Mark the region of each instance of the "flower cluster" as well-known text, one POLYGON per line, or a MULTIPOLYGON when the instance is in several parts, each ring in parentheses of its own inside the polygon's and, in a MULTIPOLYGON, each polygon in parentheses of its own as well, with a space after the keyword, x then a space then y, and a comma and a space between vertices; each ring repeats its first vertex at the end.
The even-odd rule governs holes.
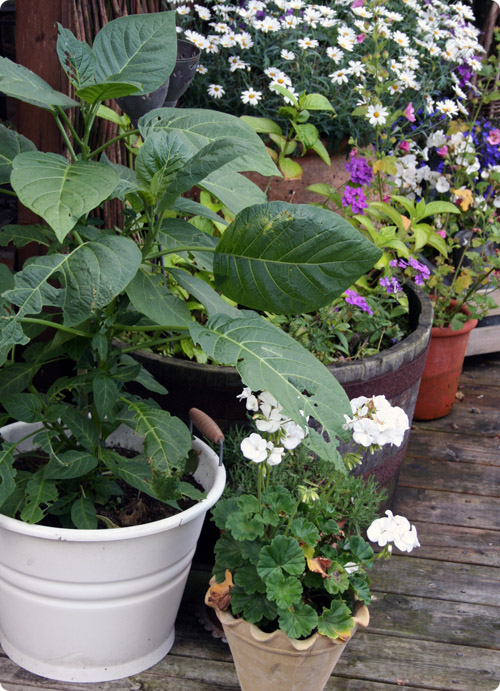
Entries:
POLYGON ((282 407, 270 393, 266 391, 256 395, 251 391, 249 387, 245 387, 242 393, 236 397, 241 401, 245 401, 247 410, 255 413, 253 419, 258 430, 268 435, 268 440, 255 431, 241 442, 241 451, 245 458, 256 463, 265 462, 271 466, 280 464, 286 451, 294 450, 307 435, 307 427, 302 427, 288 417, 282 414, 282 407))
POLYGON ((363 447, 374 449, 389 444, 399 447, 403 441, 405 433, 409 428, 409 420, 404 410, 399 407, 391 405, 383 395, 369 397, 361 396, 351 400, 352 417, 345 415, 345 429, 351 430, 353 441, 363 447))
POLYGON ((416 109, 452 114, 464 109, 465 94, 462 86, 480 66, 481 47, 471 8, 463 2, 437 0, 431 5, 412 0, 372 0, 362 3, 343 0, 334 4, 316 4, 301 0, 243 0, 239 3, 215 1, 191 5, 175 0, 180 33, 202 49, 203 55, 197 78, 187 95, 186 103, 214 107, 214 97, 226 111, 245 113, 244 105, 249 104, 262 116, 269 116, 282 102, 273 90, 275 83, 285 86, 295 94, 306 90, 321 93, 331 101, 337 114, 335 122, 323 117, 324 135, 339 130, 352 133, 360 126, 351 115, 356 107, 364 107, 364 127, 384 125, 393 109, 397 108, 405 113, 410 101, 416 109), (453 72, 461 70, 457 78, 453 72))
POLYGON ((410 552, 415 548, 420 546, 415 526, 411 525, 407 518, 398 515, 394 516, 390 510, 387 510, 384 517, 376 519, 369 527, 367 531, 367 536, 370 541, 378 543, 379 546, 384 547, 393 543, 401 552, 410 552))

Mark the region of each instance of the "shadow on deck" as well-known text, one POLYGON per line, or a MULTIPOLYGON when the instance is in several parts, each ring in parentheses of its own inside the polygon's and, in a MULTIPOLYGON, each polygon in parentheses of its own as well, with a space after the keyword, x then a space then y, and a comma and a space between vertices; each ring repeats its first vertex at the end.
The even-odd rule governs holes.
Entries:
MULTIPOLYGON (((326 688, 330 691, 387 691, 424 689, 444 691, 495 691, 500 684, 500 354, 467 359, 461 380, 460 397, 451 414, 445 418, 430 422, 415 422, 406 459, 400 477, 394 510, 416 524, 422 547, 410 555, 398 556, 376 565, 372 580, 374 599, 369 630, 356 634, 348 646, 326 688)), ((205 630, 198 620, 209 574, 200 570, 192 572, 180 611, 175 645, 169 655, 158 665, 133 678, 98 684, 69 684, 44 680, 20 669, 0 652, 0 682, 6 691, 167 691, 231 691, 239 688, 228 646, 205 630)))

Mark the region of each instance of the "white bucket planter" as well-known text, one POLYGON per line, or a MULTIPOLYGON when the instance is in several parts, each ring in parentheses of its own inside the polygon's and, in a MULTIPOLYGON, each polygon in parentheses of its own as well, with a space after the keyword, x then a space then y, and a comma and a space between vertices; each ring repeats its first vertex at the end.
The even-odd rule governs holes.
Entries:
MULTIPOLYGON (((180 514, 145 525, 105 530, 61 529, 29 524, 0 515, 0 642, 6 654, 20 666, 41 676, 69 682, 92 682, 112 680, 136 674, 155 664, 167 654, 174 642, 174 624, 205 515, 221 495, 225 482, 225 468, 218 465, 218 457, 205 443, 195 438, 193 448, 201 451, 200 462, 195 477, 208 494, 204 500, 180 514)), ((6 440, 15 441, 28 433, 30 425, 15 423, 0 430, 6 440)))

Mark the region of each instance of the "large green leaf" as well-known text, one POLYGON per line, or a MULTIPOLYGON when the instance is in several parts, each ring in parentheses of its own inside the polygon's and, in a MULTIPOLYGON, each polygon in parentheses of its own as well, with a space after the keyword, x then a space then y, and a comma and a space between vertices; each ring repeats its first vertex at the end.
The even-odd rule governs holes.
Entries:
POLYGON ((200 187, 208 191, 218 199, 229 209, 232 214, 237 214, 249 206, 262 204, 266 202, 266 195, 261 189, 250 180, 244 176, 232 171, 225 166, 219 170, 212 173, 208 176, 200 183, 200 187))
POLYGON ((217 247, 214 262, 215 285, 228 297, 248 307, 280 313, 301 313, 314 310, 332 301, 374 265, 382 252, 346 221, 331 211, 309 205, 294 205, 283 202, 273 202, 244 210, 239 214, 226 230, 217 247))
POLYGON ((33 142, 15 131, 0 124, 0 184, 4 184, 9 183, 12 169, 12 163, 15 157, 21 152, 26 151, 37 150, 33 142))
POLYGON ((0 315, 0 365, 4 362, 9 349, 17 343, 24 344, 29 340, 25 334, 21 324, 23 318, 39 314, 45 306, 59 307, 63 309, 63 320, 66 325, 76 325, 91 317, 97 309, 103 308, 126 287, 138 270, 141 260, 141 254, 135 243, 130 239, 118 236, 110 236, 80 246, 67 255, 53 255, 38 257, 24 267, 16 276, 14 289, 6 292, 3 297, 17 307, 17 311, 0 315), (64 288, 55 288, 50 282, 62 277, 64 288))
POLYGON ((158 200, 162 197, 168 185, 183 168, 190 155, 186 150, 185 143, 182 137, 176 132, 161 131, 152 131, 139 150, 136 161, 135 168, 138 182, 158 200))
POLYGON ((0 229, 0 246, 6 246, 12 242, 17 248, 21 248, 33 241, 46 247, 53 246, 54 242, 53 232, 49 227, 38 224, 32 225, 9 224, 0 229))
POLYGON ((166 329, 188 328, 192 320, 187 304, 172 293, 165 279, 162 274, 155 274, 140 270, 127 287, 127 294, 134 308, 157 324, 164 325, 166 329))
POLYGON ((151 468, 142 455, 129 459, 123 456, 119 453, 110 449, 100 449, 100 456, 103 462, 114 475, 123 480, 133 487, 151 496, 155 496, 151 489, 152 476, 152 472, 151 468))
POLYGON ((198 269, 202 269, 213 272, 213 259, 215 247, 217 246, 218 239, 197 228, 192 224, 180 219, 167 218, 163 221, 158 238, 159 243, 164 250, 168 249, 173 250, 182 257, 186 258, 189 254, 193 256, 195 265, 198 269), (189 250, 183 250, 183 248, 189 248, 189 250), (209 251, 203 251, 204 247, 209 251))
POLYGON ((42 108, 44 109, 51 110, 56 106, 67 108, 78 105, 78 103, 65 94, 55 90, 46 82, 32 71, 14 62, 7 58, 0 57, 0 91, 9 96, 42 108))
POLYGON ((238 309, 227 302, 222 298, 219 295, 208 283, 180 269, 170 269, 170 273, 181 286, 190 293, 193 297, 204 305, 209 317, 219 314, 226 314, 234 317, 238 317, 239 313, 238 309))
POLYGON ((204 109, 181 109, 163 108, 154 110, 140 118, 138 125, 142 135, 145 139, 151 131, 164 129, 178 132, 182 135, 193 154, 212 142, 229 137, 239 139, 247 143, 247 153, 239 156, 231 162, 230 167, 233 171, 256 171, 266 176, 281 175, 269 155, 260 137, 245 123, 241 119, 226 113, 204 109))
POLYGON ((142 84, 141 93, 145 94, 156 90, 167 80, 175 65, 177 50, 177 36, 175 26, 175 11, 157 13, 123 16, 105 25, 98 33, 93 44, 93 49, 97 62, 95 77, 97 82, 104 82, 110 80, 142 84))
POLYGON ((71 82, 76 88, 80 88, 85 85, 93 81, 93 77, 96 67, 96 58, 90 46, 85 42, 78 40, 70 30, 63 27, 58 23, 57 53, 62 66, 71 82))
POLYGON ((178 469, 182 474, 191 446, 191 436, 188 429, 180 419, 171 415, 166 411, 157 408, 153 408, 144 403, 128 402, 129 407, 134 411, 134 418, 136 422, 136 434, 144 437, 145 452, 153 469, 171 475, 174 469, 178 469))
POLYGON ((99 84, 91 85, 86 86, 77 90, 76 95, 83 100, 93 104, 106 100, 136 94, 141 90, 141 84, 135 83, 115 81, 110 80, 99 84))
POLYGON ((197 215, 223 225, 227 225, 227 222, 223 218, 207 207, 190 199, 181 197, 173 204, 171 208, 184 214, 197 215))
POLYGON ((303 551, 298 542, 295 538, 282 535, 278 535, 272 539, 270 544, 262 548, 257 566, 257 571, 260 577, 265 581, 272 575, 279 575, 285 573, 295 576, 301 575, 305 568, 305 557, 303 551))
POLYGON ((90 161, 77 161, 71 164, 62 156, 53 153, 25 152, 17 156, 13 164, 11 183, 22 203, 45 220, 52 228, 61 242, 82 217, 95 208, 111 194, 119 182, 119 178, 112 168, 104 164, 90 161))
POLYGON ((99 160, 107 165, 108 165, 116 172, 120 179, 118 184, 113 191, 112 197, 116 197, 124 201, 127 194, 136 192, 139 189, 136 172, 127 166, 110 161, 104 152, 99 160))
POLYGON ((311 448, 319 455, 335 462, 338 467, 343 468, 342 462, 336 451, 335 437, 343 436, 344 414, 351 415, 349 400, 343 389, 327 368, 290 336, 254 313, 243 311, 237 320, 222 314, 210 319, 204 327, 194 322, 191 327, 192 338, 201 345, 207 354, 221 364, 232 365, 236 367, 244 385, 256 390, 269 390, 283 406, 284 413, 303 426, 309 415, 321 425, 331 441, 327 443, 322 436, 311 429, 307 441, 311 448))
MULTIPOLYGON (((182 165, 172 181, 165 190, 165 194, 159 209, 168 209, 176 198, 196 185, 209 178, 209 183, 214 181, 214 173, 244 153, 248 148, 247 142, 241 139, 227 137, 218 139, 209 143, 190 158, 182 165)), ((225 203, 223 198, 217 193, 218 198, 225 203)))

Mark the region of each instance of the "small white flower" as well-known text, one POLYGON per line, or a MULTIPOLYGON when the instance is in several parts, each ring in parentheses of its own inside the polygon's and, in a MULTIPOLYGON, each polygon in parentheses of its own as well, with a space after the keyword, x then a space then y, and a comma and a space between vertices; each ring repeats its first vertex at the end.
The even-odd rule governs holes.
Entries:
POLYGON ((381 105, 370 105, 367 111, 366 116, 370 123, 375 126, 378 125, 382 125, 386 123, 389 113, 387 109, 381 105))
POLYGON ((262 92, 255 90, 251 88, 247 90, 244 90, 241 94, 241 99, 244 104, 256 105, 261 100, 262 96, 262 92))
POLYGON ((279 430, 283 419, 278 409, 266 403, 262 403, 260 408, 265 419, 256 419, 255 422, 257 429, 262 432, 273 433, 279 430))
POLYGON ((448 118, 453 119, 454 116, 458 114, 459 110, 456 104, 453 100, 449 99, 445 99, 436 103, 436 109, 440 112, 446 115, 448 118))
POLYGON ((447 178, 446 177, 441 175, 437 180, 435 187, 436 189, 439 193, 444 193, 450 190, 450 184, 447 178))
POLYGON ((272 442, 267 442, 267 449, 269 450, 269 454, 267 459, 267 463, 272 466, 279 465, 282 461, 283 455, 285 451, 283 447, 275 447, 272 442))
POLYGON ((205 74, 209 71, 208 70, 205 66, 199 64, 196 69, 196 72, 200 74, 205 74))
POLYGON ((256 433, 252 433, 250 436, 242 440, 240 447, 242 453, 244 457, 256 463, 260 463, 266 460, 268 455, 267 450, 267 444, 266 440, 256 433))
POLYGON ((332 60, 337 64, 339 64, 342 60, 344 56, 344 55, 343 51, 338 48, 334 47, 328 47, 326 51, 328 57, 332 60))
POLYGON ((338 84, 340 85, 348 82, 348 78, 349 72, 345 70, 338 70, 328 75, 330 79, 333 84, 338 84))
POLYGON ((250 411, 257 412, 259 408, 259 405, 257 397, 251 391, 250 387, 245 387, 242 393, 237 395, 236 398, 240 400, 240 401, 245 400, 246 402, 246 409, 250 411))
POLYGON ((376 542, 381 547, 383 547, 389 543, 394 541, 394 528, 393 515, 391 511, 386 511, 386 516, 378 519, 375 519, 369 527, 367 531, 367 536, 370 542, 376 542))
POLYGON ((295 449, 300 444, 307 434, 307 428, 305 430, 292 420, 282 425, 282 430, 284 434, 282 438, 283 445, 285 449, 290 450, 295 449))
POLYGON ((318 40, 305 36, 304 38, 300 38, 297 42, 300 48, 304 50, 311 48, 316 48, 319 44, 318 40))
POLYGON ((347 562, 343 567, 347 574, 349 574, 354 573, 359 571, 359 566, 357 565, 353 562, 347 562))
POLYGON ((294 60, 295 58, 295 53, 294 53, 291 51, 284 49, 282 49, 280 54, 283 59, 288 60, 294 60))
POLYGON ((209 95, 210 96, 216 99, 220 99, 225 93, 225 92, 224 88, 220 85, 214 84, 210 84, 207 90, 209 95))

